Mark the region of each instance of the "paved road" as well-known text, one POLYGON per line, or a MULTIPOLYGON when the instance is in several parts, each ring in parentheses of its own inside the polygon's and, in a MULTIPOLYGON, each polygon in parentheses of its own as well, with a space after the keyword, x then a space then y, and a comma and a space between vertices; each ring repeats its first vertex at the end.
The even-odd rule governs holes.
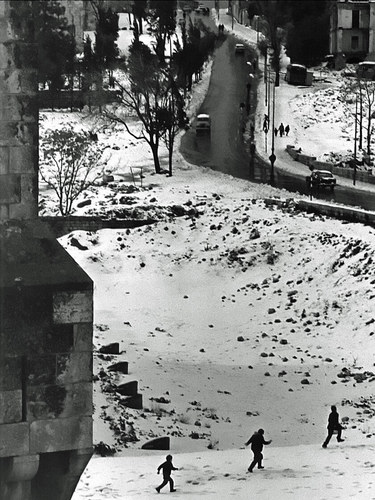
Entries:
POLYGON ((238 177, 249 178, 249 156, 246 150, 242 134, 243 120, 246 116, 246 110, 241 111, 240 104, 246 102, 247 92, 246 85, 250 67, 246 65, 246 61, 251 59, 250 49, 243 55, 234 55, 235 40, 232 36, 228 36, 221 46, 216 49, 209 89, 204 102, 200 109, 201 113, 208 112, 211 117, 211 134, 196 136, 194 122, 191 128, 182 139, 181 150, 186 159, 198 165, 209 167, 238 177))
MULTIPOLYGON (((240 103, 246 103, 247 97, 246 85, 249 81, 249 67, 245 62, 254 59, 251 50, 247 49, 244 55, 236 55, 234 50, 236 39, 229 34, 215 52, 215 57, 208 92, 199 112, 210 114, 212 122, 211 134, 206 136, 196 136, 194 123, 181 140, 181 152, 189 162, 211 168, 237 177, 251 180, 256 182, 269 183, 271 178, 269 168, 256 160, 252 162, 246 142, 243 137, 242 130, 244 117, 240 110, 240 103)), ((365 191, 357 192, 349 188, 338 185, 333 193, 324 190, 313 193, 315 198, 356 206, 375 211, 375 194, 365 191)), ((275 173, 274 186, 287 189, 293 193, 309 194, 305 179, 276 169, 275 173)), ((250 98, 255 99, 255 94, 251 93, 250 98)))

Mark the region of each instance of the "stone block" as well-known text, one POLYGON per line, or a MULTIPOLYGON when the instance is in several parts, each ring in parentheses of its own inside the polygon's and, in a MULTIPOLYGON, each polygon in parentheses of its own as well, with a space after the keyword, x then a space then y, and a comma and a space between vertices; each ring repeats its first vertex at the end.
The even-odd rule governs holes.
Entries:
POLYGON ((30 95, 34 95, 38 99, 38 71, 34 68, 23 68, 21 78, 21 87, 22 93, 26 93, 30 95))
POLYGON ((21 203, 21 177, 18 175, 14 175, 9 174, 5 175, 0 175, 0 203, 21 203))
POLYGON ((88 448, 92 446, 92 417, 74 417, 49 420, 43 420, 35 421, 30 424, 30 453, 47 453, 59 451, 70 450, 81 448, 88 448))
POLYGON ((47 420, 57 418, 64 418, 76 416, 76 417, 85 415, 89 416, 93 413, 92 402, 92 384, 88 382, 85 383, 71 384, 65 386, 53 385, 55 386, 35 387, 28 388, 27 395, 27 417, 28 421, 41 420, 47 420))
POLYGON ((100 353, 104 354, 108 354, 117 355, 120 353, 119 348, 119 344, 120 343, 116 342, 101 347, 99 350, 100 353))
POLYGON ((21 203, 13 204, 9 204, 9 219, 19 219, 21 220, 37 218, 38 214, 38 206, 35 200, 26 201, 22 201, 21 203))
POLYGON ((56 324, 51 326, 49 330, 45 332, 45 341, 44 343, 46 352, 57 353, 65 353, 70 351, 73 349, 74 341, 74 325, 70 324, 56 324))
POLYGON ((7 482, 24 481, 28 481, 32 480, 35 476, 38 470, 39 464, 39 455, 28 455, 22 456, 13 457, 11 461, 10 466, 7 472, 6 478, 4 478, 7 482))
POLYGON ((0 424, 9 423, 14 423, 21 422, 22 418, 22 390, 14 390, 12 391, 6 391, 0 392, 0 424))
MULTIPOLYGON (((8 66, 13 66, 18 69, 29 68, 36 68, 38 64, 38 52, 32 44, 18 40, 6 45, 6 57, 8 57, 8 66)), ((0 59, 3 62, 2 67, 6 67, 4 65, 3 59, 0 59)))
POLYGON ((163 437, 157 438, 151 440, 147 442, 141 447, 142 449, 151 450, 170 450, 170 439, 167 435, 163 437))
POLYGON ((126 374, 128 374, 128 362, 124 361, 120 361, 122 362, 115 363, 113 364, 108 367, 108 371, 112 371, 121 373, 126 374))
POLYGON ((75 324, 73 328, 74 342, 74 351, 78 352, 82 352, 86 351, 93 352, 93 329, 91 324, 87 324, 81 323, 83 324, 75 324))
POLYGON ((80 476, 88 463, 93 454, 93 449, 91 446, 90 448, 73 450, 72 451, 69 456, 69 474, 78 475, 80 476))
MULTIPOLYGON (((4 42, 4 40, 1 36, 0 41, 0 68, 2 69, 6 69, 10 66, 8 63, 8 57, 9 51, 7 47, 3 42, 4 42)), ((2 2, 0 2, 0 3, 4 3, 2 2)))
POLYGON ((9 148, 6 146, 1 146, 0 149, 0 176, 4 175, 9 173, 9 161, 10 155, 9 148))
POLYGON ((128 408, 137 409, 142 409, 143 407, 143 399, 141 394, 137 394, 132 396, 126 397, 127 398, 121 400, 121 403, 128 408))
POLYGON ((9 219, 9 205, 0 204, 0 220, 9 219))
POLYGON ((0 366, 0 391, 14 391, 22 389, 22 359, 18 356, 10 357, 1 357, 0 366))
MULTIPOLYGON (((2 17, 0 17, 0 43, 4 43, 4 42, 8 41, 9 37, 9 28, 8 23, 6 19, 2 17)), ((6 3, 2 1, 1 4, 2 4, 6 3)))
POLYGON ((13 68, 9 68, 5 69, 0 69, 0 93, 11 93, 13 94, 21 92, 21 84, 22 74, 20 70, 13 68))
POLYGON ((67 396, 67 390, 64 386, 54 385, 50 385, 46 386, 33 386, 27 388, 27 421, 40 420, 45 420, 59 417, 64 410, 67 396))
POLYGON ((0 113, 2 120, 7 121, 21 121, 23 116, 22 102, 19 98, 19 94, 15 94, 15 95, 3 93, 4 94, 0 94, 0 113))
POLYGON ((72 353, 60 354, 57 355, 57 375, 56 379, 59 384, 66 384, 85 381, 90 382, 92 381, 92 352, 73 352, 72 353))
POLYGON ((38 127, 37 123, 31 122, 26 123, 21 121, 0 121, 0 145, 8 145, 12 146, 23 145, 31 145, 36 142, 36 138, 38 137, 38 127))
POLYGON ((45 385, 53 385, 56 380, 56 354, 51 354, 49 355, 41 355, 30 357, 28 358, 27 369, 27 381, 30 386, 45 385))
POLYGON ((38 189, 37 178, 34 174, 21 174, 21 202, 26 204, 31 202, 37 204, 38 189))
POLYGON ((62 417, 84 416, 83 415, 89 416, 93 414, 93 391, 91 382, 86 382, 80 383, 73 384, 66 386, 67 390, 67 394, 66 403, 62 417))
POLYGON ((136 381, 129 381, 131 382, 123 383, 116 387, 116 392, 120 393, 119 394, 128 396, 135 395, 138 393, 138 382, 136 381))
POLYGON ((9 169, 11 173, 16 174, 20 173, 27 174, 35 174, 37 170, 38 166, 38 152, 36 147, 30 146, 14 146, 9 148, 9 169))
POLYGON ((56 292, 53 296, 53 317, 54 323, 92 323, 93 319, 93 306, 92 291, 86 291, 82 292, 74 291, 68 292, 56 292))
POLYGON ((8 500, 32 500, 31 491, 31 481, 20 481, 17 482, 0 483, 0 498, 8 500))
POLYGON ((29 454, 29 424, 26 422, 20 422, 22 423, 10 424, 6 424, 0 425, 0 457, 5 457, 25 455, 29 454))

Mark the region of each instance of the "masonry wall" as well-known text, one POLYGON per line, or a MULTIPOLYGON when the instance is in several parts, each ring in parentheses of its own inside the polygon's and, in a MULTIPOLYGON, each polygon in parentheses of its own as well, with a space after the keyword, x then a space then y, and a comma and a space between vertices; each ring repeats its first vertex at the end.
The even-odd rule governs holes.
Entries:
MULTIPOLYGON (((37 203, 38 195, 37 172, 38 166, 38 111, 36 95, 37 89, 37 54, 34 43, 26 39, 28 27, 22 22, 10 23, 11 10, 11 1, 0 1, 0 8, 0 220, 12 218, 23 219, 37 217, 38 207, 37 203)), ((20 6, 25 2, 19 2, 20 6)))
POLYGON ((92 453, 92 350, 93 286, 92 281, 59 244, 47 225, 38 219, 38 135, 37 54, 33 39, 33 31, 30 1, 1 0, 0 5, 0 500, 70 500, 76 485, 92 453))

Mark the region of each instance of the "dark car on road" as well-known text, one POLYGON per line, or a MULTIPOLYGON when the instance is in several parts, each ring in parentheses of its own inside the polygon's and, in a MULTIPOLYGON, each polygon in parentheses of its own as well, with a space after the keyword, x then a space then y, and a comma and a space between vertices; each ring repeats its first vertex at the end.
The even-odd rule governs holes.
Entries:
POLYGON ((336 184, 336 179, 330 171, 326 170, 313 170, 310 176, 307 176, 306 179, 307 184, 312 188, 330 188, 332 192, 336 184))
POLYGON ((199 4, 195 11, 198 14, 209 15, 210 11, 211 10, 207 7, 203 5, 199 4))

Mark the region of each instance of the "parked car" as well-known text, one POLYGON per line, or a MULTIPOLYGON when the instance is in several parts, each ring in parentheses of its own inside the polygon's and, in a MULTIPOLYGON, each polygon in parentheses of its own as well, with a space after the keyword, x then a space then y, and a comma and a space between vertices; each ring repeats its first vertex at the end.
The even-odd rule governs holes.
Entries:
POLYGON ((197 116, 196 123, 196 133, 197 135, 201 133, 210 133, 211 127, 211 123, 210 116, 207 114, 200 114, 197 116))
POLYGON ((195 10, 195 12, 199 14, 202 13, 204 15, 208 15, 210 11, 210 9, 209 8, 205 6, 200 4, 195 10))
POLYGON ((358 64, 358 66, 356 70, 356 75, 360 78, 374 81, 375 79, 375 62, 373 61, 366 61, 358 64))
POLYGON ((235 46, 235 54, 244 54, 245 50, 245 48, 244 44, 238 43, 235 46))
POLYGON ((336 179, 330 171, 326 170, 313 170, 310 176, 306 176, 306 182, 313 188, 330 188, 332 192, 336 184, 336 179))

